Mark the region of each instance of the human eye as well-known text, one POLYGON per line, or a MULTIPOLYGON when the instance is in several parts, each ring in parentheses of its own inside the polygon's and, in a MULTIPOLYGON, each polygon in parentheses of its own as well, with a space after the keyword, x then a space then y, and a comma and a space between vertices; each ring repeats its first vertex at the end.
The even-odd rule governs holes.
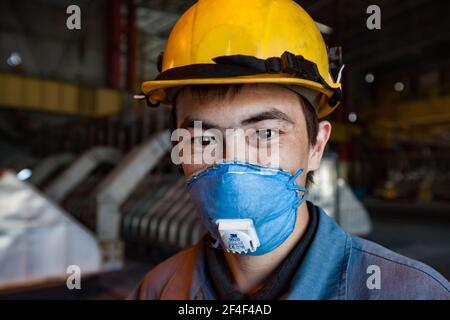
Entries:
POLYGON ((269 140, 274 138, 277 137, 278 133, 276 130, 270 129, 261 129, 256 131, 259 140, 269 140))
POLYGON ((197 147, 205 147, 212 144, 216 142, 216 138, 213 136, 204 135, 200 136, 194 137, 192 139, 192 144, 197 147))

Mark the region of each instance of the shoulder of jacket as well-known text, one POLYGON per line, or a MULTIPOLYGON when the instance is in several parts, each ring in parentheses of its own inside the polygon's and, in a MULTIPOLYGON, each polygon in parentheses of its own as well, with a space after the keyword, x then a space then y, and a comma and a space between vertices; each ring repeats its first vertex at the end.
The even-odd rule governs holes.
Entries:
POLYGON ((352 235, 352 241, 350 259, 350 267, 353 271, 348 277, 354 280, 353 284, 362 285, 367 286, 367 280, 369 276, 375 272, 380 272, 381 280, 381 290, 385 292, 380 296, 402 298, 402 297, 431 299, 436 298, 443 298, 450 299, 450 284, 445 278, 434 269, 423 263, 396 253, 378 244, 352 235))
POLYGON ((181 268, 186 265, 187 260, 195 258, 196 245, 181 251, 160 263, 153 268, 148 272, 140 283, 137 288, 129 298, 129 299, 150 300, 159 299, 165 287, 170 280, 177 272, 181 268))

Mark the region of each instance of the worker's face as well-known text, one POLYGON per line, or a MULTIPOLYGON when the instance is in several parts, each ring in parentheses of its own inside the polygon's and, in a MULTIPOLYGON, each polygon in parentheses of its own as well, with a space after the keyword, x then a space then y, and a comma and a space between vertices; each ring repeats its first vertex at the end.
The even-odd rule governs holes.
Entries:
MULTIPOLYGON (((189 147, 192 154, 188 157, 183 157, 182 164, 185 175, 188 176, 211 165, 211 156, 216 163, 224 159, 233 159, 245 162, 258 163, 279 167, 288 171, 293 174, 302 167, 306 172, 318 169, 325 145, 330 135, 331 127, 330 123, 326 121, 320 122, 317 141, 313 147, 309 145, 305 118, 301 101, 296 93, 277 85, 264 84, 255 86, 245 85, 241 91, 232 97, 199 99, 188 90, 182 90, 176 99, 176 119, 177 127, 188 129, 191 136, 190 141, 183 141, 183 148, 189 147), (194 121, 201 121, 202 130, 194 130, 194 121), (198 156, 195 162, 193 156, 205 153, 209 156, 207 161, 198 156), (212 145, 216 146, 215 151, 211 152, 212 145)), ((296 182, 304 185, 306 174, 302 174, 296 182)))

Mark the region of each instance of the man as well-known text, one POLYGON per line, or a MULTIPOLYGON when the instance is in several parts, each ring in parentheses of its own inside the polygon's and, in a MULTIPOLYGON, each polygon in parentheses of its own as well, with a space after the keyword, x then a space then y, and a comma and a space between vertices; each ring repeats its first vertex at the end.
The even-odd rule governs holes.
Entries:
POLYGON ((171 104, 177 128, 187 130, 192 137, 184 142, 181 157, 188 190, 209 233, 198 244, 179 253, 165 261, 149 272, 132 297, 142 299, 450 299, 450 286, 447 280, 428 266, 399 255, 371 242, 352 236, 339 227, 321 208, 305 200, 306 189, 312 178, 312 172, 318 168, 331 131, 331 123, 317 120, 332 112, 341 101, 341 85, 333 80, 329 72, 326 46, 312 19, 292 0, 200 0, 181 17, 171 33, 161 63, 161 73, 156 80, 143 83, 143 90, 150 104, 161 102, 171 104), (198 153, 202 161, 191 161, 198 153), (244 144, 236 148, 236 140, 244 144))

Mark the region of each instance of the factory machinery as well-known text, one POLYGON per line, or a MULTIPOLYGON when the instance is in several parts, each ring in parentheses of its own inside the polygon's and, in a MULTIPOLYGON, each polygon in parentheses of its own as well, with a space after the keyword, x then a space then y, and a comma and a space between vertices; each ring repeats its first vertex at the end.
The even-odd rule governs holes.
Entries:
MULTIPOLYGON (((20 251, 15 229, 2 230, 8 236, 8 245, 0 245, 0 264, 5 264, 6 252, 16 252, 17 265, 28 264, 23 268, 35 272, 23 272, 16 268, 17 274, 0 277, 0 287, 21 282, 37 281, 51 277, 67 277, 65 268, 51 268, 55 265, 75 264, 92 273, 122 269, 125 259, 148 261, 153 265, 174 253, 197 242, 206 233, 185 188, 185 180, 179 168, 170 163, 171 144, 169 131, 159 131, 125 154, 114 147, 95 146, 76 156, 70 153, 54 154, 43 159, 34 166, 31 177, 25 182, 18 181, 14 174, 9 173, 6 180, 0 179, 1 194, 8 198, 24 192, 33 195, 16 202, 16 207, 6 216, 0 216, 2 226, 8 226, 5 221, 15 219, 26 212, 30 215, 33 201, 25 200, 35 198, 42 203, 34 212, 38 216, 52 208, 55 220, 67 220, 65 230, 71 226, 79 231, 72 233, 72 245, 81 244, 76 238, 87 239, 79 249, 68 249, 84 253, 70 259, 65 254, 55 255, 51 259, 41 260, 39 252, 47 251, 59 242, 58 233, 53 233, 55 238, 49 239, 50 229, 62 227, 49 222, 30 241, 37 244, 27 251, 20 251), (40 267, 34 268, 33 260, 39 261, 40 267)), ((329 153, 324 159, 320 170, 316 174, 316 181, 308 198, 320 205, 350 232, 362 235, 370 234, 371 224, 366 211, 343 180, 337 177, 338 167, 337 157, 329 153)), ((27 228, 34 228, 28 222, 21 227, 24 235, 27 228)), ((11 268, 10 273, 16 272, 11 268)))

